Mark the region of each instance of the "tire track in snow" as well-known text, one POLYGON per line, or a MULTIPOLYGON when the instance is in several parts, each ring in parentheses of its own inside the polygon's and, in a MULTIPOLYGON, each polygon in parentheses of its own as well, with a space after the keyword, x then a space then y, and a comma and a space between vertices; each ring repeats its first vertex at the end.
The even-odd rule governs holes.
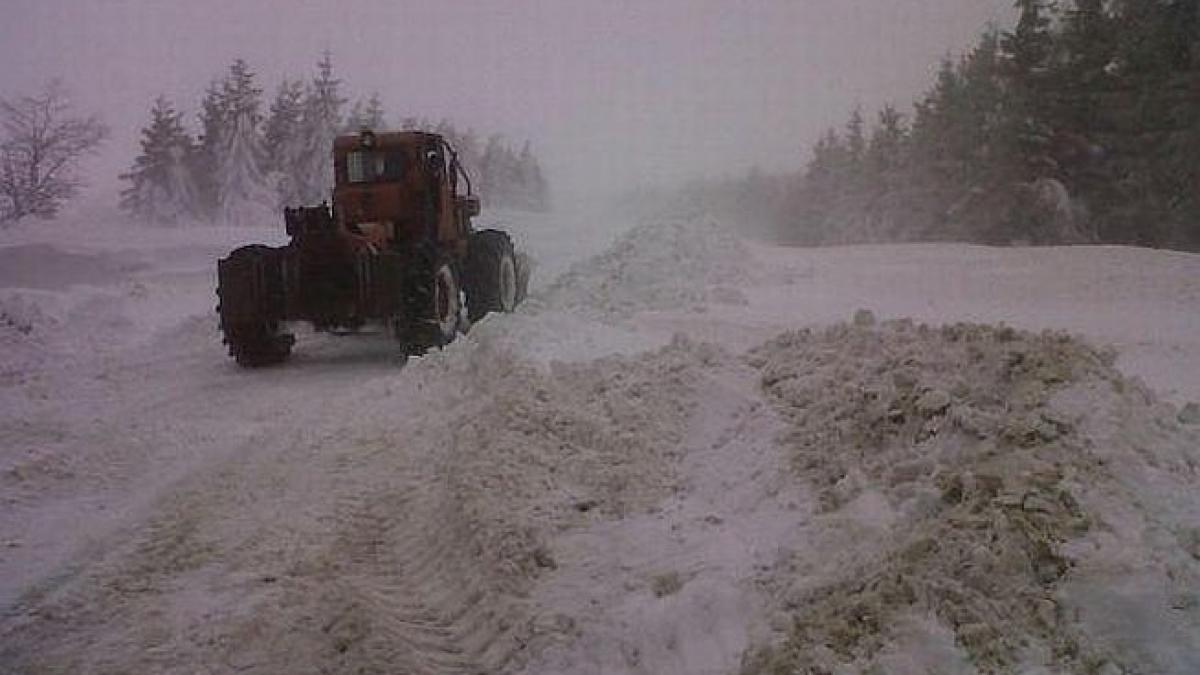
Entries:
MULTIPOLYGON (((334 619, 326 628, 343 656, 334 659, 338 667, 395 672, 473 673, 502 671, 521 645, 521 609, 500 596, 490 575, 462 550, 470 535, 449 502, 445 486, 426 469, 412 468, 368 488, 339 496, 335 519, 342 529, 328 552, 338 557, 334 619)), ((362 475, 345 484, 363 486, 362 475)))

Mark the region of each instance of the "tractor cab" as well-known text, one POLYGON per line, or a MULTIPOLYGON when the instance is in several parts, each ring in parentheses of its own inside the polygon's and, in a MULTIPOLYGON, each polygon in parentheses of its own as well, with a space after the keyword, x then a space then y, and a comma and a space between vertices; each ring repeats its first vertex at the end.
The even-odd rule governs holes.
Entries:
POLYGON ((439 135, 417 131, 381 132, 366 131, 340 137, 334 143, 335 186, 334 191, 334 217, 342 229, 380 249, 398 248, 408 242, 429 239, 441 246, 463 246, 470 232, 470 219, 480 213, 479 198, 472 193, 472 186, 455 153, 439 135))

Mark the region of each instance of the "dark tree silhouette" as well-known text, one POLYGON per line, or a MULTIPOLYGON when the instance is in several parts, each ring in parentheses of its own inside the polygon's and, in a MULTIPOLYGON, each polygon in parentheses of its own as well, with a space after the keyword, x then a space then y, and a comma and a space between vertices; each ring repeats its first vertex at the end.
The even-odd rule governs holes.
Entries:
POLYGON ((3 135, 0 139, 0 222, 12 222, 28 216, 50 218, 56 215, 62 203, 74 196, 83 183, 77 172, 79 159, 96 150, 108 134, 108 128, 95 116, 76 116, 60 83, 50 82, 39 94, 21 96, 11 99, 0 99, 0 125, 3 135))

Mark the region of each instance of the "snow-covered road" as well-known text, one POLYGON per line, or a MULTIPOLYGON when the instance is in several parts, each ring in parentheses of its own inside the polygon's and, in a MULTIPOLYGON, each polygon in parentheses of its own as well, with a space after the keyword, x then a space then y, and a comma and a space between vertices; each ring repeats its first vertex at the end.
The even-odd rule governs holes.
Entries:
POLYGON ((1194 672, 1200 669, 1200 454, 1195 426, 1179 423, 1184 404, 1200 400, 1200 256, 1122 248, 997 249, 945 244, 793 250, 745 242, 703 218, 614 227, 601 217, 506 214, 502 220, 537 263, 531 301, 516 315, 490 317, 446 350, 403 364, 386 336, 301 335, 294 358, 281 368, 242 372, 225 357, 211 308, 214 259, 240 241, 279 238, 275 231, 146 231, 113 220, 76 239, 68 221, 6 233, 0 261, 0 667, 4 672, 763 673, 774 667, 881 667, 883 672, 1194 672), (1069 331, 1099 346, 995 328, 941 330, 887 319, 942 325, 961 321, 1069 331), (991 584, 977 585, 972 566, 988 571, 991 584))

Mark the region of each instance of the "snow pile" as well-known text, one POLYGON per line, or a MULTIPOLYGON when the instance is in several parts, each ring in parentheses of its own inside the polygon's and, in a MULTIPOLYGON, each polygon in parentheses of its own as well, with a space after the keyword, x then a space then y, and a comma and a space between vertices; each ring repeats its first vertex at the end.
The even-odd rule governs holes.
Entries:
POLYGON ((460 409, 466 411, 455 428, 430 435, 439 448, 439 483, 448 489, 444 519, 462 524, 468 540, 459 544, 472 553, 483 568, 501 572, 506 582, 521 587, 555 563, 546 543, 557 531, 597 519, 616 519, 651 508, 670 492, 679 445, 690 411, 697 374, 694 365, 703 361, 706 347, 679 340, 666 347, 634 357, 615 355, 583 363, 553 363, 545 370, 487 342, 447 351, 443 357, 414 364, 422 377, 444 380, 446 371, 460 370, 471 373, 460 409))
POLYGON ((807 672, 1106 672, 1196 672, 1200 667, 1197 520, 1197 434, 1176 422, 1176 412, 1112 368, 1113 357, 1059 333, 1030 334, 1005 327, 963 324, 932 328, 903 320, 879 325, 864 311, 853 324, 784 334, 749 354, 749 363, 761 371, 762 387, 790 428, 781 439, 797 474, 815 490, 817 507, 809 542, 779 560, 760 582, 782 605, 786 638, 749 655, 742 673, 807 672), (1107 579, 1132 579, 1156 593, 1128 592, 1124 609, 1102 599, 1107 579), (1165 651, 1138 640, 1151 633, 1168 635, 1165 651), (1154 625, 1138 627, 1131 617, 1153 617, 1154 625))
POLYGON ((490 349, 507 351, 546 370, 556 361, 587 361, 615 354, 632 355, 662 346, 666 340, 662 335, 639 331, 628 325, 615 322, 597 322, 575 313, 546 311, 527 315, 520 311, 514 314, 490 314, 470 328, 470 333, 461 339, 465 342, 487 343, 490 349))
POLYGON ((539 298, 551 308, 566 309, 600 317, 627 317, 639 311, 683 308, 710 302, 729 304, 745 304, 745 299, 735 287, 748 277, 746 266, 748 252, 744 243, 713 220, 697 218, 661 221, 644 224, 626 233, 605 252, 574 265, 556 280, 539 298))

